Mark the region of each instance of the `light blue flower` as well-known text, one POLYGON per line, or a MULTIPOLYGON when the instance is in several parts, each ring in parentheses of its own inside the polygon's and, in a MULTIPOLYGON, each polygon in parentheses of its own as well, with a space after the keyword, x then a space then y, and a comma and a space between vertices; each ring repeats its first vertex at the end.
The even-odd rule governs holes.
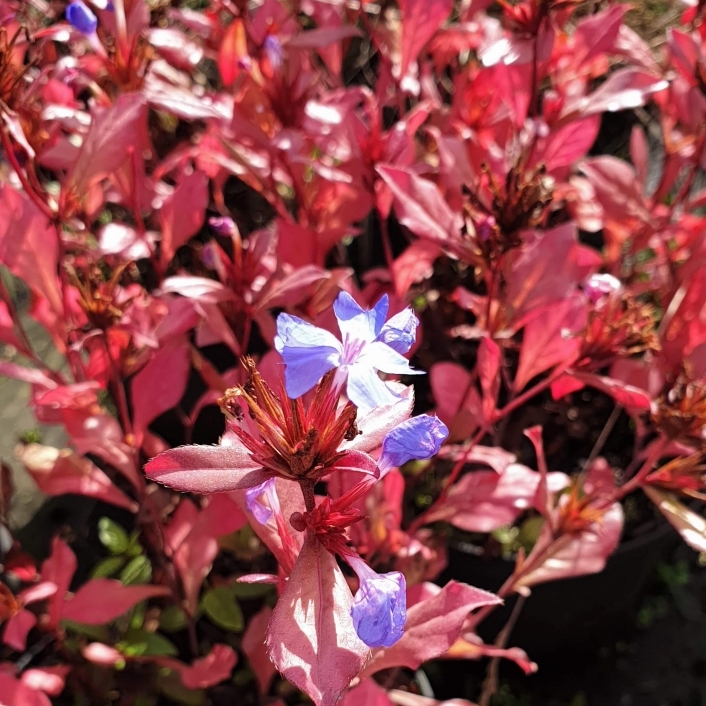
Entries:
POLYGON ((415 340, 418 321, 411 309, 405 309, 385 323, 389 304, 386 294, 369 310, 362 309, 349 293, 341 292, 334 303, 334 311, 342 337, 342 342, 329 332, 288 314, 280 314, 277 320, 276 350, 282 355, 286 366, 285 379, 287 394, 292 398, 298 398, 312 388, 326 372, 338 367, 345 380, 347 396, 364 414, 377 407, 395 404, 400 398, 379 378, 378 371, 390 374, 424 374, 411 368, 403 354, 409 351, 415 340))
POLYGON ((354 597, 351 614, 356 632, 361 640, 371 648, 392 646, 402 637, 406 621, 406 583, 404 575, 398 571, 378 575, 359 558, 345 557, 358 574, 360 581, 359 588, 354 597))
POLYGON ((382 444, 382 450, 378 463, 381 474, 385 474, 390 468, 398 467, 411 460, 422 460, 430 458, 437 454, 442 444, 448 436, 449 431, 445 424, 435 416, 423 414, 404 421, 389 431, 384 438, 382 444))
POLYGON ((98 20, 95 14, 85 4, 82 0, 74 0, 66 7, 66 19, 74 28, 83 34, 88 36, 92 35, 96 32, 98 24, 98 20))

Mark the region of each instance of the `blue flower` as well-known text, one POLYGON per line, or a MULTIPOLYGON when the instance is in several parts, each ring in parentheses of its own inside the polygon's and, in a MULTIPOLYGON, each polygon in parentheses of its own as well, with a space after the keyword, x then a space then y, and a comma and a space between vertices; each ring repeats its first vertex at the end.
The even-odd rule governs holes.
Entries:
POLYGON ((436 454, 448 436, 448 429, 444 423, 436 417, 423 414, 409 419, 401 423, 389 431, 384 438, 382 444, 382 452, 378 462, 378 466, 382 474, 394 467, 399 467, 408 461, 428 459, 436 454))
POLYGON ((274 35, 268 33, 263 42, 263 48, 272 67, 275 70, 279 69, 283 62, 283 48, 278 38, 274 35))
POLYGON ((392 572, 379 575, 367 566, 367 571, 360 581, 360 586, 354 597, 351 614, 356 632, 361 640, 370 647, 391 647, 400 639, 404 631, 406 619, 406 584, 404 575, 399 572, 392 572))
POLYGON ((277 320, 276 350, 282 355, 286 366, 285 379, 287 394, 294 400, 310 390, 326 372, 338 367, 347 382, 346 388, 347 396, 364 414, 379 406, 390 406, 400 399, 378 376, 378 371, 390 374, 422 374, 422 371, 413 370, 403 355, 409 351, 414 342, 418 320, 411 309, 406 309, 385 322, 389 304, 386 294, 369 310, 363 310, 347 292, 341 292, 334 303, 334 311, 342 336, 342 342, 329 332, 288 314, 280 314, 277 320))
POLYGON ((96 15, 80 0, 74 0, 66 7, 66 19, 73 27, 83 34, 88 36, 95 33, 98 25, 98 21, 96 15))

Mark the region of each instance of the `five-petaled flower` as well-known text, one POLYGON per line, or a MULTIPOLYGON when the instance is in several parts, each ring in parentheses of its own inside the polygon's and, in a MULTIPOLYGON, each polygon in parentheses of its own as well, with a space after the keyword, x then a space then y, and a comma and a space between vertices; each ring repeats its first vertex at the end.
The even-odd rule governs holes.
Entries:
POLYGON ((411 309, 405 309, 385 323, 389 305, 386 294, 369 310, 362 309, 349 293, 341 292, 334 303, 334 310, 342 337, 342 342, 329 332, 288 314, 278 316, 275 346, 284 359, 286 388, 290 398, 298 398, 310 390, 326 372, 337 368, 336 384, 346 383, 347 396, 363 414, 377 407, 393 405, 400 397, 379 377, 378 371, 390 374, 419 374, 423 372, 412 369, 403 354, 408 352, 414 343, 418 321, 411 309))

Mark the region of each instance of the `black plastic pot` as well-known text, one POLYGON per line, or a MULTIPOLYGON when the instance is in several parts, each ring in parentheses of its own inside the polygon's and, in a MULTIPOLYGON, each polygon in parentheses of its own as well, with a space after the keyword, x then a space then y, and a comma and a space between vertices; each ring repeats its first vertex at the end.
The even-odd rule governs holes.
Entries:
MULTIPOLYGON (((679 540, 677 533, 664 522, 635 539, 626 540, 608 560, 605 569, 600 573, 536 585, 520 613, 508 644, 524 648, 533 660, 547 654, 574 653, 594 649, 618 638, 634 623, 634 616, 640 601, 658 563, 666 558, 679 540)), ((449 546, 449 564, 439 581, 442 585, 452 579, 495 592, 512 573, 514 561, 501 558, 486 558, 479 556, 475 546, 459 542, 449 546)), ((517 597, 512 596, 500 607, 493 611, 478 629, 479 636, 491 643, 508 620, 517 597)))

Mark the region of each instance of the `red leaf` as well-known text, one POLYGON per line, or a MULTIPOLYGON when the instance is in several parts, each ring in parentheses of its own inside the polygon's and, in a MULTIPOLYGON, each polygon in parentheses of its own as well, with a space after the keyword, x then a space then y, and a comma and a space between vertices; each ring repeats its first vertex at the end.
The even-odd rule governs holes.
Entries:
POLYGON ((644 486, 643 490, 654 503, 666 518, 675 528, 689 546, 701 553, 706 552, 706 520, 699 514, 690 509, 680 502, 675 494, 650 486, 644 486))
POLYGON ((219 549, 218 538, 236 531, 246 524, 246 518, 232 499, 222 493, 213 496, 208 505, 200 513, 189 499, 183 499, 165 533, 165 538, 173 551, 173 561, 182 581, 188 610, 192 616, 196 611, 199 594, 203 581, 208 574, 219 549))
POLYGON ((257 679, 259 688, 261 694, 266 694, 276 670, 268 654, 265 642, 267 628, 273 611, 269 606, 265 606, 250 619, 242 640, 242 649, 248 659, 249 664, 257 679))
POLYGON ((187 446, 171 449, 151 459, 145 466, 145 473, 148 478, 179 491, 203 494, 225 492, 253 487, 272 477, 263 471, 261 465, 254 462, 247 451, 241 444, 237 446, 187 446))
POLYGON ((578 334, 585 326, 587 313, 585 302, 580 296, 572 296, 557 304, 542 310, 525 325, 520 353, 519 362, 514 384, 515 391, 520 392, 533 378, 560 363, 569 364, 574 361, 581 347, 581 339, 578 334))
POLYGON ((600 125, 600 116, 592 116, 584 119, 577 120, 538 140, 537 146, 533 152, 536 157, 532 160, 532 165, 543 163, 548 172, 553 172, 561 168, 570 166, 586 155, 597 137, 600 125))
POLYGON ((609 377, 601 376, 593 374, 573 373, 573 377, 584 384, 595 388, 610 396, 619 404, 634 412, 639 412, 651 410, 651 399, 648 393, 640 389, 609 377))
POLYGON ((23 652, 26 648, 26 639, 29 632, 35 625, 37 621, 36 617, 32 612, 22 609, 7 622, 3 635, 3 643, 8 646, 17 651, 23 652))
POLYGON ((618 112, 624 110, 637 108, 645 104, 651 95, 668 87, 669 83, 664 79, 636 68, 624 68, 616 71, 593 93, 588 96, 578 96, 568 99, 563 108, 561 116, 562 122, 567 122, 576 118, 600 114, 606 112, 618 112))
POLYGON ((313 30, 305 31, 295 35, 286 42, 285 46, 289 48, 306 49, 318 49, 326 47, 339 42, 345 39, 362 36, 361 31, 356 27, 352 25, 344 25, 339 27, 321 27, 313 30))
POLYGON ((208 177, 202 172, 197 170, 186 176, 181 180, 172 193, 163 203, 159 213, 162 234, 160 256, 160 265, 165 268, 174 256, 177 250, 199 231, 204 222, 206 208, 208 204, 208 177))
POLYGON ((395 211, 399 222, 419 237, 435 243, 441 247, 450 247, 459 237, 462 223, 459 215, 453 212, 434 183, 420 177, 411 171, 390 166, 377 166, 377 171, 390 189, 395 199, 395 211))
POLYGON ((57 627, 62 616, 63 599, 69 588, 72 579, 77 567, 77 563, 75 555, 65 542, 58 537, 53 537, 51 555, 44 561, 41 571, 42 581, 56 584, 57 591, 49 602, 48 609, 48 620, 47 628, 52 629, 57 627))
POLYGON ((577 26, 573 36, 575 47, 571 57, 572 62, 577 69, 603 54, 612 53, 618 40, 620 27, 625 13, 630 7, 625 4, 619 4, 611 7, 603 12, 597 13, 582 20, 577 26))
POLYGON ((433 272, 433 263, 441 254, 440 248, 432 242, 419 241, 411 244, 392 264, 392 275, 397 296, 404 298, 412 285, 433 272))
POLYGON ((351 681, 361 670, 370 651, 357 636, 350 614, 352 597, 349 587, 333 556, 314 539, 307 539, 295 567, 275 608, 268 628, 267 643, 272 660, 283 676, 307 694, 317 706, 334 706, 351 681))
POLYGON ((16 276, 23 280, 36 295, 45 299, 53 311, 58 314, 64 310, 58 282, 58 241, 55 229, 49 226, 46 216, 25 196, 6 185, 0 188, 0 262, 4 265, 16 276))
POLYGON ((550 523, 546 523, 534 548, 525 561, 528 565, 534 559, 533 554, 543 552, 547 555, 538 567, 524 575, 514 585, 515 590, 522 587, 526 588, 540 583, 594 573, 602 571, 608 558, 618 546, 623 524, 623 512, 620 503, 614 503, 599 520, 590 525, 587 529, 576 534, 566 534, 553 543, 553 552, 546 552, 546 546, 552 541, 550 523))
POLYGON ((495 410, 500 384, 499 374, 502 356, 501 351, 497 344, 490 337, 483 337, 479 346, 477 361, 477 370, 483 396, 483 414, 486 421, 490 421, 495 410))
POLYGON ((488 605, 498 605, 503 601, 494 594, 452 580, 442 589, 436 588, 435 594, 411 606, 407 612, 407 620, 404 635, 392 647, 377 649, 363 672, 367 676, 386 668, 401 666, 416 670, 422 662, 444 655, 458 638, 468 615, 472 610, 488 605))
POLYGON ((153 597, 166 595, 170 592, 166 587, 150 585, 146 586, 124 586, 118 581, 110 579, 95 579, 80 587, 72 599, 65 600, 61 612, 61 618, 89 625, 100 625, 110 622, 120 616, 141 601, 153 597))
POLYGON ((339 706, 393 706, 393 702, 389 698, 386 690, 380 686, 372 679, 364 679, 359 685, 349 691, 340 702, 339 706))
POLYGON ((196 660, 189 666, 185 666, 179 670, 182 682, 187 689, 202 689, 211 687, 229 678, 237 662, 237 655, 231 647, 223 644, 215 644, 208 655, 196 660))
POLYGON ((436 410, 439 417, 449 428, 449 441, 466 440, 480 424, 483 418, 483 408, 480 396, 473 382, 472 376, 460 365, 450 362, 441 362, 433 365, 430 372, 430 380, 432 389, 437 406, 436 410))
POLYGON ((416 61, 421 50, 434 35, 441 24, 451 13, 453 6, 453 0, 400 0, 399 5, 402 15, 402 41, 399 78, 406 76, 410 63, 416 61))
POLYGON ((126 93, 119 96, 113 105, 95 113, 92 124, 62 190, 66 193, 71 191, 76 195, 82 197, 90 191, 91 186, 100 180, 118 171, 129 156, 130 149, 139 147, 146 129, 146 105, 144 97, 138 93, 126 93))
POLYGON ((17 456, 44 494, 53 496, 71 493, 87 496, 133 511, 136 509, 136 504, 114 485, 105 473, 88 459, 80 456, 69 449, 59 449, 38 444, 28 444, 19 448, 17 456))
POLYGON ((49 698, 42 692, 34 689, 19 680, 14 678, 11 674, 0 672, 0 693, 2 696, 2 706, 52 706, 49 698))
POLYGON ((240 65, 240 61, 248 56, 247 43, 247 38, 243 21, 239 19, 235 19, 227 29, 220 48, 218 56, 218 66, 223 83, 227 87, 232 86, 241 70, 240 65))
POLYGON ((190 367, 190 359, 188 345, 184 339, 178 338, 167 342, 134 377, 131 383, 134 431, 139 436, 144 432, 152 421, 165 412, 175 407, 181 399, 187 384, 190 367))
POLYGON ((452 658, 477 660, 483 657, 511 659, 528 675, 537 672, 537 664, 531 661, 525 651, 517 647, 509 648, 502 648, 485 644, 476 634, 466 632, 450 649, 446 656, 452 658))
MULTIPOLYGON (((472 532, 489 532, 511 523, 523 512, 533 506, 540 480, 540 474, 521 464, 512 464, 500 475, 493 471, 475 471, 466 474, 452 487, 444 502, 426 517, 429 523, 436 521, 446 521, 458 528, 472 532)), ((547 473, 548 490, 554 492, 566 486, 566 476, 562 473, 547 473)))

